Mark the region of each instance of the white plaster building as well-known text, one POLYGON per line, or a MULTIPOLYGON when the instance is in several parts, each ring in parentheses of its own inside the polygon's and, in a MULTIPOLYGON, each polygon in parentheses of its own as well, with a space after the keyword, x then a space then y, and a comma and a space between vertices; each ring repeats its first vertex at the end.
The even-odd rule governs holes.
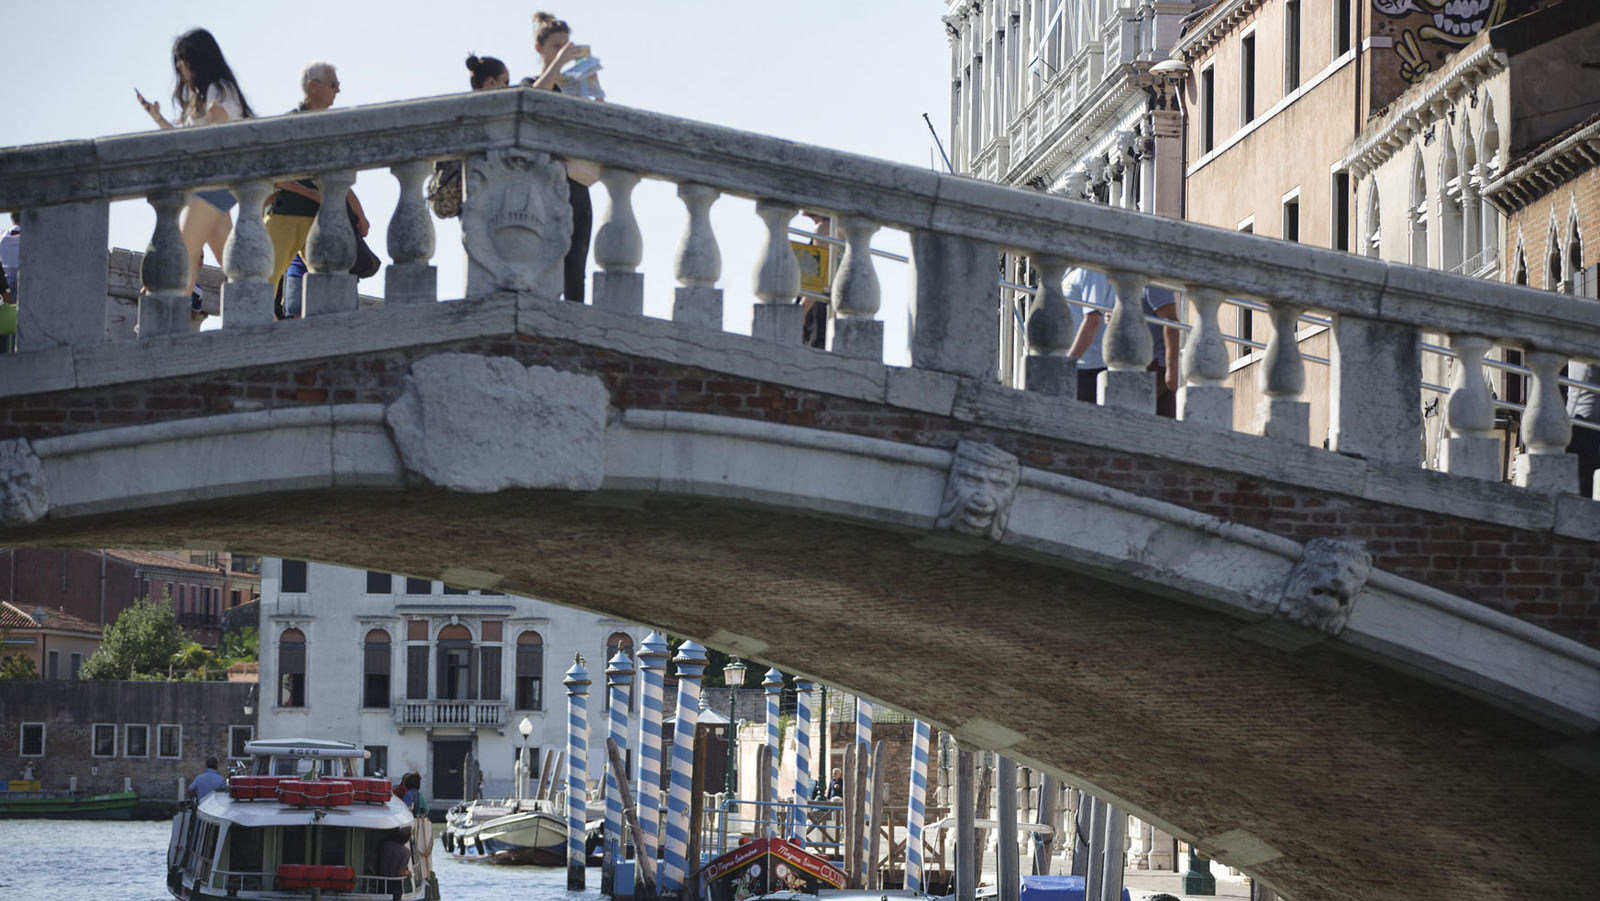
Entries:
MULTIPOLYGON (((1174 80, 1149 71, 1167 58, 1178 38, 1182 18, 1194 9, 1193 0, 948 0, 944 18, 951 49, 950 163, 958 174, 1177 218, 1182 216, 1183 169, 1182 122, 1174 80)), ((1008 385, 1019 382, 1024 345, 1018 317, 1009 309, 1002 314, 1002 378, 1008 385)), ((1006 276, 1016 284, 1030 284, 1025 261, 1007 261, 1006 276)))
MULTIPOLYGON (((259 736, 271 738, 297 736, 352 741, 373 751, 367 767, 395 781, 408 770, 423 774, 423 790, 435 807, 475 795, 469 777, 481 768, 481 796, 507 796, 513 792, 512 769, 522 742, 517 726, 526 716, 534 727, 527 744, 534 762, 544 749, 565 750, 567 696, 561 680, 578 653, 590 675, 589 713, 592 735, 604 736, 605 663, 620 648, 635 648, 649 630, 634 624, 527 598, 445 586, 438 582, 300 561, 267 558, 262 565, 259 736)), ((602 774, 603 742, 590 741, 590 781, 602 774)))

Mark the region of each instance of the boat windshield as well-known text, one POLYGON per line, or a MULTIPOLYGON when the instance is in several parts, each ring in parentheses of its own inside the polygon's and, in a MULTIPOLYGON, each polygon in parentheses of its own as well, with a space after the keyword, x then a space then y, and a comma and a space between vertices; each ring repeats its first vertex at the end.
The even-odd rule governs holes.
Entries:
POLYGON ((279 756, 272 756, 264 761, 257 759, 256 774, 261 775, 288 776, 303 776, 315 766, 319 776, 335 778, 353 777, 357 775, 354 758, 318 758, 279 756))

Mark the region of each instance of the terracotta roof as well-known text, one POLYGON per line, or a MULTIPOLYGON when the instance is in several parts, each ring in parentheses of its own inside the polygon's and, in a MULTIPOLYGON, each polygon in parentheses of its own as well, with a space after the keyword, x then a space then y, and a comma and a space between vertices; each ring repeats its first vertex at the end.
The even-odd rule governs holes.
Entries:
POLYGON ((101 628, 96 624, 60 610, 53 611, 45 610, 45 621, 42 625, 34 619, 30 610, 22 606, 9 602, 0 602, 0 628, 11 630, 47 629, 55 631, 92 633, 97 635, 102 634, 101 628))
POLYGON ((150 551, 121 549, 109 549, 105 552, 111 556, 136 565, 146 567, 155 567, 213 574, 220 574, 221 570, 216 567, 193 563, 150 551))

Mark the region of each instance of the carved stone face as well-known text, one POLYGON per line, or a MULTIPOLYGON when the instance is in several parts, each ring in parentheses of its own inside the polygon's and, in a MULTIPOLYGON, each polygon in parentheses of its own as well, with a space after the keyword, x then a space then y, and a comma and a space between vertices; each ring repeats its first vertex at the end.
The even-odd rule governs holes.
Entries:
POLYGON ((1020 467, 1015 457, 995 447, 968 442, 959 442, 948 480, 936 525, 966 534, 998 540, 1004 533, 1019 479, 1020 467))
POLYGON ((1360 543, 1321 539, 1307 541, 1301 560, 1291 572, 1280 607, 1283 616, 1293 622, 1336 634, 1348 619, 1351 605, 1364 588, 1371 571, 1371 555, 1360 543))

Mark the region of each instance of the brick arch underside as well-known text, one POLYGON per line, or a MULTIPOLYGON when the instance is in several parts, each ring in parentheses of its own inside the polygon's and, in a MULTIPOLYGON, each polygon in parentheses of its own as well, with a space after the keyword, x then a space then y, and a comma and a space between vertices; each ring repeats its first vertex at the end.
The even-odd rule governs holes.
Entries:
POLYGON ((1238 621, 1086 574, 982 553, 961 557, 916 547, 917 534, 756 507, 671 499, 513 491, 476 497, 415 488, 403 492, 349 489, 273 495, 268 503, 215 502, 37 524, 28 543, 91 546, 176 546, 197 533, 237 549, 387 571, 434 574, 447 565, 502 574, 500 589, 581 607, 715 642, 719 632, 767 643, 759 660, 856 689, 945 725, 991 720, 1025 737, 1007 753, 1077 781, 1201 842, 1243 829, 1282 856, 1244 867, 1295 899, 1411 899, 1424 889, 1451 898, 1550 897, 1588 879, 1600 820, 1600 785, 1540 754, 1564 738, 1496 709, 1320 646, 1287 656, 1237 638, 1238 621))

